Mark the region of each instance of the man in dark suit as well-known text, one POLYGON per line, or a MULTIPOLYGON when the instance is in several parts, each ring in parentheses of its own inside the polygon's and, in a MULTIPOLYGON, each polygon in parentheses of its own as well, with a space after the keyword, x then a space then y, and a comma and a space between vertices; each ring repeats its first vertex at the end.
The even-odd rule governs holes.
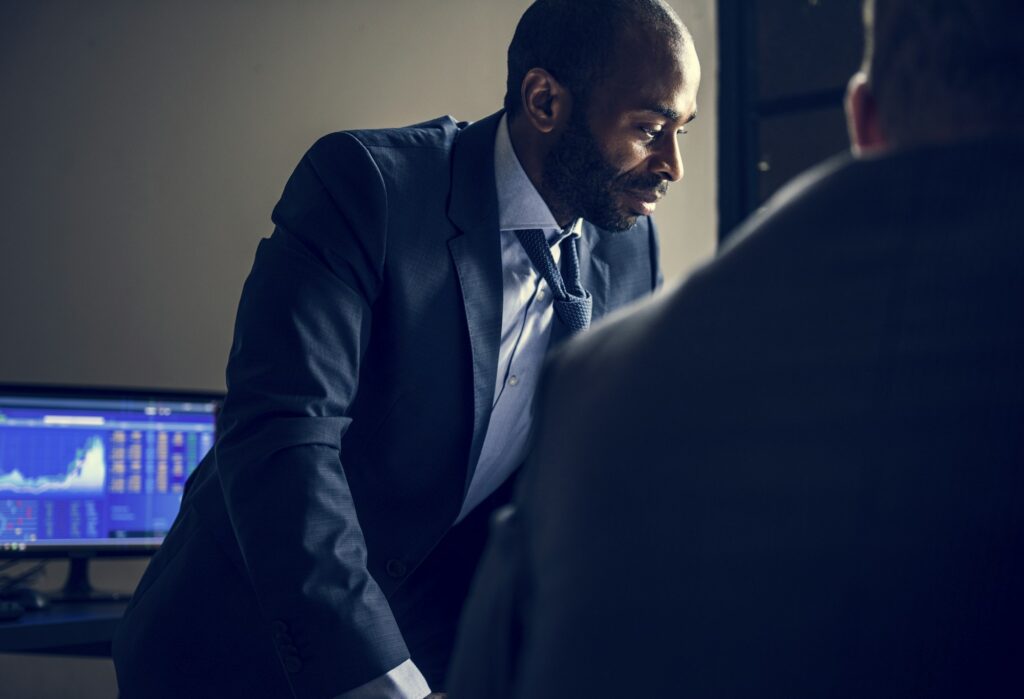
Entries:
POLYGON ((318 141, 299 164, 274 212, 275 232, 261 243, 240 303, 217 445, 189 480, 178 520, 144 576, 114 640, 115 660, 122 696, 422 697, 443 687, 459 611, 485 538, 489 514, 508 500, 509 480, 525 454, 537 377, 547 347, 616 308, 649 294, 659 283, 656 235, 649 215, 670 183, 683 175, 677 134, 694 115, 699 71, 689 34, 669 7, 658 0, 539 0, 524 14, 509 50, 507 109, 472 125, 445 118, 406 128, 333 134, 318 141))
POLYGON ((518 697, 941 697, 1024 696, 1024 338, 1024 81, 1024 5, 1017 0, 878 0, 867 5, 868 52, 864 70, 851 81, 847 107, 856 157, 830 161, 792 184, 736 233, 727 250, 677 289, 569 344, 555 355, 539 396, 537 454, 524 473, 514 509, 501 510, 465 611, 449 685, 452 699, 518 697))

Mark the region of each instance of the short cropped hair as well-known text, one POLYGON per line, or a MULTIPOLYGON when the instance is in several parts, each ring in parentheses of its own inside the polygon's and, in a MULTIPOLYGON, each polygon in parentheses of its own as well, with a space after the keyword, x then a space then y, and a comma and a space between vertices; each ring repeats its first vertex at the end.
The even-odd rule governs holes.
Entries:
POLYGON ((543 68, 569 90, 575 100, 587 103, 591 89, 612 73, 618 59, 616 48, 618 39, 626 28, 637 27, 651 29, 659 36, 665 37, 674 47, 687 39, 686 30, 672 9, 662 0, 537 0, 526 11, 520 20, 508 49, 508 73, 504 106, 510 117, 521 111, 521 86, 528 71, 534 68, 543 68))
POLYGON ((964 135, 980 135, 1022 130, 1024 107, 1024 0, 866 0, 864 7, 866 33, 865 72, 877 102, 881 129, 890 142, 903 145, 964 135))

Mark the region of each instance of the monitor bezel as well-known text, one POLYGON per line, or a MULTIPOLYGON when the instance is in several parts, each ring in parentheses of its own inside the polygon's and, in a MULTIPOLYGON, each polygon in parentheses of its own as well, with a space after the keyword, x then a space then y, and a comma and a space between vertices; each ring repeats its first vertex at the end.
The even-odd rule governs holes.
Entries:
MULTIPOLYGON (((87 398, 185 402, 208 402, 214 405, 213 415, 215 424, 225 396, 225 392, 196 389, 187 389, 75 385, 12 383, 0 383, 0 398, 7 396, 83 399, 87 398)), ((105 544, 92 542, 87 545, 63 544, 26 544, 23 549, 6 549, 0 544, 0 560, 15 559, 38 559, 143 557, 152 555, 160 548, 160 543, 137 543, 105 544)))

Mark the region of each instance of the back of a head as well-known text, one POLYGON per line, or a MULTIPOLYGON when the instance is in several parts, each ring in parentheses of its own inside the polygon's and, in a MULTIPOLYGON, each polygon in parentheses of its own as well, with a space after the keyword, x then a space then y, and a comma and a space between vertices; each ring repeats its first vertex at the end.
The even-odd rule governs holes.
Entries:
POLYGON ((865 0, 865 20, 867 32, 865 71, 877 102, 881 128, 890 144, 906 146, 927 142, 943 142, 1006 133, 1024 134, 1024 41, 1020 36, 1024 23, 1024 3, 1019 0, 865 0))
POLYGON ((671 47, 689 40, 688 32, 671 7, 662 0, 536 0, 521 17, 508 50, 508 73, 504 107, 511 117, 521 110, 520 89, 525 76, 531 68, 544 68, 570 91, 576 99, 585 103, 592 88, 613 71, 618 57, 615 50, 619 37, 629 29, 649 30, 653 35, 664 38, 671 47))

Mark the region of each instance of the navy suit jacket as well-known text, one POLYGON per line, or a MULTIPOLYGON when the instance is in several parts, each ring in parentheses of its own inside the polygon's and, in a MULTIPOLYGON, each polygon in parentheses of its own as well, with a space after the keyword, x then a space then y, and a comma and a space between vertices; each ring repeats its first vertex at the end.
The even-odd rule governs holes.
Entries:
POLYGON ((920 148, 869 159, 832 161, 791 185, 740 230, 727 250, 678 288, 565 346, 554 357, 539 399, 536 458, 522 475, 518 510, 500 518, 467 607, 448 688, 452 699, 589 697, 918 697, 1023 696, 1024 541, 1024 141, 1009 140, 920 148))
MULTIPOLYGON (((332 696, 383 674, 412 656, 432 684, 441 682, 463 596, 483 541, 487 514, 501 500, 501 492, 453 529, 489 420, 497 369, 503 289, 493 151, 500 113, 471 125, 444 118, 407 128, 334 133, 318 141, 299 163, 274 211, 275 233, 261 242, 241 299, 227 372, 228 392, 220 419, 221 437, 188 484, 179 519, 141 582, 114 647, 122 689, 134 685, 132 663, 153 673, 172 659, 202 680, 213 682, 218 667, 240 665, 253 646, 271 649, 277 666, 296 696, 332 696), (253 618, 242 634, 230 630, 242 622, 223 611, 238 596, 250 598, 253 618), (191 640, 192 648, 176 651, 165 638, 190 625, 193 633, 215 638, 217 647, 191 640), (205 571, 181 563, 206 546, 205 571), (193 619, 186 609, 202 596, 203 620, 193 619), (212 558, 224 574, 212 575, 212 558)), ((610 233, 586 224, 579 246, 583 284, 594 296, 594 318, 650 293, 659 281, 656 237, 651 221, 642 218, 630 232, 610 233)))

